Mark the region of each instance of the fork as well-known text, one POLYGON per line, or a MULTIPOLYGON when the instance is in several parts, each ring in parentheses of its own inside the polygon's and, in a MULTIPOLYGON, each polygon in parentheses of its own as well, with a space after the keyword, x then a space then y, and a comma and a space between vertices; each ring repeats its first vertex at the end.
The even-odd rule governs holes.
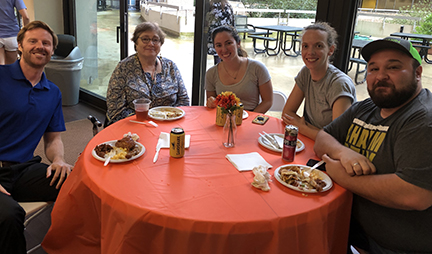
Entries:
POLYGON ((268 138, 266 139, 269 140, 272 144, 274 146, 279 149, 282 149, 279 144, 274 137, 270 135, 264 131, 263 130, 264 135, 268 138))
POLYGON ((260 133, 259 134, 262 138, 263 139, 267 141, 272 147, 277 148, 271 141, 272 140, 270 140, 264 135, 260 133))

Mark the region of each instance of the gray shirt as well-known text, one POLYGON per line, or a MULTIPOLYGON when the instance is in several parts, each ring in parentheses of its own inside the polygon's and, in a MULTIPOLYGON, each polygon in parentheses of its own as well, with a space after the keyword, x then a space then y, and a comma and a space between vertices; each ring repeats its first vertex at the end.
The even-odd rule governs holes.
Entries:
POLYGON ((356 91, 355 86, 351 78, 334 66, 330 64, 326 74, 320 81, 313 81, 309 70, 305 65, 301 70, 296 77, 295 81, 298 86, 303 92, 305 96, 305 103, 303 115, 306 121, 316 127, 321 129, 332 121, 332 108, 335 101, 340 97, 345 96, 350 98, 352 102, 356 102, 356 91))
POLYGON ((225 85, 220 81, 217 65, 212 67, 208 70, 206 74, 206 78, 205 87, 206 91, 216 92, 216 94, 220 94, 221 92, 230 91, 236 94, 243 104, 245 110, 253 111, 259 104, 260 100, 259 86, 264 84, 268 82, 271 78, 269 73, 267 69, 264 64, 258 61, 252 59, 248 59, 248 63, 247 68, 245 74, 241 80, 237 83, 232 85, 225 85))
MULTIPOLYGON (((376 166, 376 174, 395 174, 403 180, 417 186, 432 191, 432 158, 430 150, 430 143, 432 139, 432 93, 424 88, 417 97, 388 117, 383 119, 380 114, 380 109, 374 104, 370 98, 354 104, 338 118, 323 129, 342 144, 367 157, 376 166)), ((410 210, 400 210, 382 206, 360 196, 354 195, 352 213, 352 217, 356 220, 367 235, 373 239, 380 245, 388 249, 403 251, 407 253, 432 253, 432 207, 422 211, 410 210)))

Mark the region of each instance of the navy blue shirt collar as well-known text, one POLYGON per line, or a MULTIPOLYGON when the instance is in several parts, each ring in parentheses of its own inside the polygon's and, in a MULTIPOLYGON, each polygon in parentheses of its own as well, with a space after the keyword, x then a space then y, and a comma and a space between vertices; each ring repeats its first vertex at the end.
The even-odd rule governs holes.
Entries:
MULTIPOLYGON (((18 80, 27 80, 22 71, 20 64, 19 65, 20 60, 18 60, 11 64, 12 73, 11 71, 11 74, 13 79, 18 80)), ((48 89, 49 91, 50 87, 48 81, 44 72, 43 71, 42 76, 39 82, 34 88, 41 89, 48 89)), ((27 82, 31 85, 29 81, 27 82)))

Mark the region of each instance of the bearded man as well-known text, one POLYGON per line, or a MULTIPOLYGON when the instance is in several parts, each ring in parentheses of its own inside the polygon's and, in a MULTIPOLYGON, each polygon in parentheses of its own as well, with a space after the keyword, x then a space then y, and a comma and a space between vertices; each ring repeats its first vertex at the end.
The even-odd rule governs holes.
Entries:
POLYGON ((410 42, 399 38, 388 37, 368 43, 362 50, 362 56, 368 62, 367 71, 367 86, 370 98, 354 104, 343 114, 318 133, 314 148, 317 155, 325 161, 327 172, 335 182, 354 193, 349 244, 355 246, 360 253, 432 253, 432 242, 430 238, 432 234, 432 161, 430 146, 432 138, 432 95, 430 91, 422 88, 421 81, 422 68, 420 55, 410 42))
POLYGON ((25 212, 18 202, 49 201, 55 201, 61 185, 71 171, 72 166, 66 163, 64 159, 64 148, 60 134, 65 128, 62 110, 61 95, 59 88, 47 79, 43 71, 45 66, 49 62, 57 44, 57 37, 48 25, 40 21, 33 21, 22 28, 17 37, 21 59, 10 65, 0 65, 0 72, 0 169, 0 253, 26 253, 26 244, 24 234, 24 224, 25 212), (44 140, 46 157, 51 161, 51 165, 41 163, 41 157, 32 155, 42 136, 44 140))

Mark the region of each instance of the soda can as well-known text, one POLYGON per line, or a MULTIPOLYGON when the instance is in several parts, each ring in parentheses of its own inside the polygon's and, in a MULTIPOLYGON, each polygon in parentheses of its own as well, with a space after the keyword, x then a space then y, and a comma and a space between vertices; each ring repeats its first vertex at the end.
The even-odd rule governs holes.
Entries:
POLYGON ((236 110, 235 109, 236 121, 236 125, 239 126, 242 124, 243 116, 244 107, 243 103, 240 103, 240 107, 236 110))
POLYGON ((298 129, 296 126, 290 125, 286 125, 285 128, 285 132, 283 146, 282 159, 291 162, 293 162, 295 156, 297 143, 298 129))
POLYGON ((183 129, 179 127, 176 127, 171 130, 170 137, 170 156, 176 158, 180 158, 184 156, 185 148, 185 134, 183 129))

